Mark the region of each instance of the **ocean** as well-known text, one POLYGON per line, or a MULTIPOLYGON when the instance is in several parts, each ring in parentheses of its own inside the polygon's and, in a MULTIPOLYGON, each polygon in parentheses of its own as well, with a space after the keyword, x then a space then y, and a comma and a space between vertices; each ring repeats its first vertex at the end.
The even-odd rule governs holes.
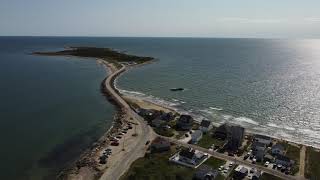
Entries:
POLYGON ((184 38, 137 38, 85 37, 0 37, 0 46, 1 109, 0 118, 0 135, 2 142, 0 157, 6 177, 14 176, 18 170, 40 177, 49 172, 38 169, 49 169, 56 165, 52 157, 58 154, 62 157, 58 163, 62 164, 66 162, 64 150, 68 149, 68 144, 78 144, 89 135, 90 139, 82 146, 84 147, 91 142, 110 126, 114 112, 113 108, 102 96, 99 91, 101 81, 107 72, 92 59, 34 56, 27 54, 33 51, 50 50, 59 50, 66 46, 89 46, 108 47, 131 54, 156 57, 157 62, 128 70, 117 81, 117 86, 123 94, 170 106, 180 112, 191 114, 199 121, 204 118, 211 120, 217 125, 226 122, 242 125, 249 131, 285 139, 304 144, 320 147, 320 70, 320 40, 315 39, 301 40, 267 39, 184 38), (185 91, 171 92, 170 88, 185 88, 185 91))

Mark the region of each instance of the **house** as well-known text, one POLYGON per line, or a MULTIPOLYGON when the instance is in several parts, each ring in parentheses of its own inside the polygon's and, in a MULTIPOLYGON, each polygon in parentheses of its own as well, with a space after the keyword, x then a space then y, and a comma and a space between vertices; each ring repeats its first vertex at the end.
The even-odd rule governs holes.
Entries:
POLYGON ((264 161, 274 162, 272 161, 274 161, 274 157, 272 155, 268 154, 267 153, 264 157, 264 161))
POLYGON ((198 130, 194 131, 191 135, 191 142, 192 144, 196 144, 202 137, 203 134, 201 130, 198 130))
POLYGON ((168 151, 170 150, 170 146, 171 146, 170 142, 162 138, 158 137, 151 143, 150 147, 151 153, 159 152, 163 152, 168 151))
POLYGON ((243 137, 244 139, 244 128, 240 126, 234 125, 223 124, 217 128, 213 134, 214 137, 219 139, 223 140, 227 139, 227 143, 225 147, 225 149, 229 151, 235 152, 237 151, 240 146, 241 148, 243 137))
POLYGON ((171 157, 170 156, 169 161, 182 165, 193 168, 197 168, 198 167, 209 158, 208 154, 190 148, 188 149, 182 149, 182 150, 171 157))
POLYGON ((242 166, 238 166, 235 170, 233 177, 235 179, 242 179, 247 176, 248 172, 248 169, 242 166))
POLYGON ((260 176, 262 175, 261 171, 258 170, 254 172, 252 176, 252 180, 259 180, 260 176))
POLYGON ((171 112, 167 113, 162 111, 160 117, 160 119, 166 121, 167 122, 173 120, 175 117, 173 113, 171 112))
POLYGON ((218 171, 206 165, 201 165, 198 169, 194 174, 193 176, 193 180, 214 180, 218 175, 218 171))
POLYGON ((213 136, 218 139, 224 140, 228 137, 229 127, 227 124, 224 124, 220 126, 214 131, 213 136))
POLYGON ((265 144, 266 146, 267 147, 271 145, 272 145, 272 141, 271 137, 266 136, 262 135, 255 135, 254 138, 254 142, 257 142, 265 144))
POLYGON ((242 146, 242 142, 244 137, 244 128, 240 126, 231 126, 229 129, 229 134, 227 139, 228 141, 226 145, 226 150, 233 152, 235 152, 242 146))
POLYGON ((263 150, 256 150, 258 151, 254 151, 254 153, 253 153, 255 157, 258 162, 263 162, 264 161, 265 151, 263 150))
POLYGON ((193 116, 187 115, 181 115, 176 124, 177 128, 183 130, 189 130, 191 129, 193 125, 193 121, 194 121, 192 117, 193 116))
POLYGON ((273 146, 272 147, 271 151, 273 155, 280 155, 278 154, 283 155, 284 154, 284 150, 285 150, 284 146, 280 144, 277 144, 273 146))
POLYGON ((265 151, 266 149, 266 144, 256 141, 252 143, 251 149, 254 151, 262 150, 265 151))
POLYGON ((204 120, 206 119, 202 120, 200 124, 200 128, 199 129, 203 132, 205 133, 211 130, 212 128, 212 122, 208 120, 204 120))
POLYGON ((147 121, 149 121, 153 120, 159 116, 160 116, 160 111, 159 111, 152 109, 147 109, 139 108, 137 111, 137 113, 147 121))
POLYGON ((275 164, 279 165, 279 164, 285 167, 291 167, 294 163, 295 162, 286 156, 282 155, 278 154, 280 155, 277 155, 275 160, 275 164))
POLYGON ((162 126, 163 124, 164 126, 166 122, 158 118, 155 119, 151 121, 151 126, 154 127, 158 128, 162 126))

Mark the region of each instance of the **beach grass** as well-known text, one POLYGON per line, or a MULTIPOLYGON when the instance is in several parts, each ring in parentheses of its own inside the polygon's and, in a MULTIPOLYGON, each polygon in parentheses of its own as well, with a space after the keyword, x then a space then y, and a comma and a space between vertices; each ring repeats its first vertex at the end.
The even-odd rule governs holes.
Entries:
POLYGON ((315 149, 311 147, 307 147, 306 152, 306 162, 305 173, 305 177, 309 179, 320 179, 320 152, 315 150, 315 149))
POLYGON ((182 180, 192 180, 193 175, 196 170, 191 168, 189 168, 182 166, 169 162, 169 157, 171 157, 175 151, 171 149, 171 151, 163 153, 148 154, 144 157, 137 160, 133 163, 127 173, 122 176, 120 180, 138 180, 143 179, 154 180, 159 179, 182 180))
POLYGON ((271 174, 265 173, 264 172, 260 178, 260 180, 283 180, 283 179, 278 177, 271 174))
POLYGON ((203 134, 202 139, 199 141, 197 145, 204 148, 210 148, 212 145, 213 143, 215 146, 219 146, 221 147, 225 142, 221 140, 215 138, 211 136, 211 133, 205 133, 207 134, 203 134))

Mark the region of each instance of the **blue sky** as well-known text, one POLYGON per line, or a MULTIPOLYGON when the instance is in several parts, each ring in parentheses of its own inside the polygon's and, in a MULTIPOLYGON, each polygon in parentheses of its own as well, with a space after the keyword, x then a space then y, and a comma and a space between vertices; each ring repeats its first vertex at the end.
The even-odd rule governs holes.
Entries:
POLYGON ((0 35, 55 36, 131 36, 154 37, 240 37, 279 38, 320 38, 320 0, 314 0, 218 0, 124 0, 24 0, 0 0, 0 35))

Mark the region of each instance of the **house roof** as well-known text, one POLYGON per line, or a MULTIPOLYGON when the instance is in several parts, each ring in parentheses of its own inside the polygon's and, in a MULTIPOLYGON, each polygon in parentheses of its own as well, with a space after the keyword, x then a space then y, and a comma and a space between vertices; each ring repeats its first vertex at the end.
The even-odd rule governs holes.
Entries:
POLYGON ((209 127, 211 125, 211 121, 207 120, 202 120, 200 126, 205 127, 209 127))
POLYGON ((261 147, 266 148, 266 145, 263 143, 255 141, 254 143, 253 141, 252 147, 254 148, 261 147))
POLYGON ((197 130, 195 131, 190 135, 194 138, 196 138, 201 136, 202 135, 202 131, 201 130, 197 130))
POLYGON ((218 174, 218 171, 206 165, 201 165, 195 173, 194 175, 195 179, 206 179, 206 177, 212 177, 213 180, 218 174))
POLYGON ((290 158, 286 157, 288 156, 280 155, 280 154, 276 156, 276 160, 285 161, 286 162, 290 162, 290 158))
POLYGON ((248 169, 244 167, 242 167, 239 171, 239 172, 244 174, 248 173, 248 169))
POLYGON ((165 145, 169 145, 170 147, 170 142, 160 137, 158 137, 152 141, 152 145, 160 145, 158 144, 165 145))
POLYGON ((192 116, 188 115, 181 115, 178 121, 182 123, 192 123, 193 121, 193 120, 192 116))
POLYGON ((274 144, 276 145, 272 146, 272 150, 277 149, 281 151, 284 151, 285 148, 284 147, 282 144, 274 144))
POLYGON ((184 149, 180 151, 179 154, 181 156, 188 157, 186 158, 192 159, 195 154, 195 151, 191 149, 184 149))
POLYGON ((262 139, 267 140, 271 140, 271 137, 266 136, 257 134, 257 135, 254 136, 255 139, 262 139))

